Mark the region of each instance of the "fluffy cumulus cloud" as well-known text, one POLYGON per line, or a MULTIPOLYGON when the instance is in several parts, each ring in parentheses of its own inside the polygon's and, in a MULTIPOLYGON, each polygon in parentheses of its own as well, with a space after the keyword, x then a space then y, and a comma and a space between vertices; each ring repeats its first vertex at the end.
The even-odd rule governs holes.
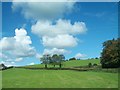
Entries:
POLYGON ((6 61, 10 59, 15 59, 16 62, 17 60, 17 62, 22 60, 24 57, 28 57, 33 56, 36 54, 35 48, 31 46, 32 42, 30 36, 28 36, 26 30, 22 28, 20 29, 15 29, 15 36, 13 37, 3 37, 0 41, 0 47, 2 50, 2 56, 0 53, 0 57, 6 61))
POLYGON ((37 19, 35 20, 40 19, 46 20, 48 19, 52 20, 50 19, 55 19, 63 16, 66 12, 67 10, 67 14, 69 11, 70 13, 73 8, 75 3, 76 2, 66 2, 69 0, 62 0, 62 2, 50 2, 51 0, 48 0, 49 2, 47 2, 47 5, 46 2, 42 1, 44 2, 39 2, 40 1, 38 0, 38 2, 35 2, 34 3, 30 0, 28 1, 30 2, 24 2, 25 1, 23 0, 23 2, 13 2, 16 1, 14 0, 13 1, 12 7, 14 11, 18 11, 20 10, 22 14, 23 14, 25 18, 30 19, 37 19))
POLYGON ((82 34, 86 32, 87 30, 86 26, 84 22, 74 22, 74 24, 71 23, 70 20, 66 20, 58 19, 60 20, 56 21, 56 24, 52 24, 52 22, 48 21, 39 21, 34 25, 31 27, 33 33, 39 36, 42 40, 42 42, 45 47, 60 48, 73 47, 77 45, 78 41, 78 39, 74 36, 77 34, 82 34))
POLYGON ((33 25, 31 29, 32 29, 32 32, 40 37, 45 36, 56 36, 62 34, 72 34, 70 35, 82 34, 86 32, 87 30, 86 26, 84 22, 75 22, 72 24, 70 20, 66 20, 60 19, 58 20, 57 20, 55 24, 51 24, 53 23, 50 21, 39 21, 34 25, 33 25))
POLYGON ((43 42, 43 45, 46 47, 58 48, 62 48, 73 47, 77 45, 77 39, 70 35, 66 34, 64 35, 58 35, 55 37, 51 37, 45 36, 42 38, 43 42))
POLYGON ((70 53, 70 52, 64 49, 60 49, 55 48, 51 49, 45 49, 43 53, 44 54, 51 54, 49 55, 57 54, 61 54, 70 53))
MULTIPOLYGON (((78 38, 75 36, 81 34, 86 33, 87 30, 85 22, 79 22, 81 21, 73 22, 69 21, 71 20, 60 19, 64 17, 64 15, 70 13, 74 9, 75 1, 73 2, 68 2, 68 0, 58 0, 61 2, 50 2, 50 0, 46 3, 47 2, 31 2, 34 0, 29 0, 29 2, 25 2, 24 1, 22 2, 13 2, 12 4, 12 8, 14 12, 20 11, 23 16, 27 19, 35 20, 36 22, 35 24, 31 26, 31 30, 35 35, 39 36, 40 40, 45 48, 43 52, 43 54, 63 54, 67 52, 66 48, 74 47, 74 46, 78 45, 78 38)), ((7 47, 5 47, 6 49, 10 49, 14 51, 13 53, 14 53, 18 54, 15 56, 30 56, 34 54, 34 48, 30 46, 31 43, 30 38, 28 35, 23 41, 23 34, 18 33, 17 36, 17 37, 8 38, 11 39, 6 41, 13 41, 13 45, 16 41, 17 42, 16 44, 22 51, 26 51, 23 53, 24 52, 22 52, 13 48, 14 47, 8 48, 9 44, 9 42, 6 42, 7 47), (21 41, 25 44, 24 47, 18 42, 21 41), (25 53, 29 54, 28 55, 24 54, 25 53), (30 53, 27 53, 28 51, 30 53), (13 39, 15 40, 10 40, 13 39), (21 45, 20 47, 18 46, 21 45), (27 50, 26 48, 27 46, 27 50), (22 38, 19 38, 20 37, 22 38), (18 52, 20 53, 17 53, 18 52)), ((37 59, 38 58, 42 56, 40 54, 36 54, 37 59)), ((24 31, 24 36, 26 35, 24 31)), ((19 62, 19 59, 18 60, 19 62)))
POLYGON ((82 59, 86 57, 86 55, 85 54, 77 53, 75 56, 75 58, 80 59, 82 59))
POLYGON ((26 30, 21 28, 20 30, 18 29, 15 30, 15 36, 13 37, 3 37, 0 41, 0 46, 2 49, 4 53, 6 50, 6 53, 8 49, 8 53, 9 51, 11 55, 12 54, 17 57, 22 57, 33 56, 35 54, 35 50, 34 47, 30 46, 30 44, 32 44, 31 40, 29 36, 27 36, 27 34, 26 30))

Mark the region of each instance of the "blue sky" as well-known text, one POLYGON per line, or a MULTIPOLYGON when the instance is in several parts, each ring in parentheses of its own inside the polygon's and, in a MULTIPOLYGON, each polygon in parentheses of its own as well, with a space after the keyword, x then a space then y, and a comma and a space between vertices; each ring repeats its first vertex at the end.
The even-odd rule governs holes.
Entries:
POLYGON ((57 6, 55 2, 53 5, 47 3, 43 3, 43 7, 42 4, 38 5, 40 7, 36 7, 37 5, 32 4, 30 7, 28 3, 27 4, 21 3, 18 4, 10 2, 2 3, 2 37, 0 42, 3 47, 2 55, 5 56, 1 58, 1 62, 3 62, 9 65, 13 64, 14 65, 22 65, 35 64, 39 64, 40 62, 38 58, 42 55, 48 53, 52 53, 50 54, 56 53, 60 54, 62 53, 65 55, 66 59, 73 57, 84 59, 87 58, 92 58, 99 57, 102 50, 102 43, 107 40, 115 38, 117 38, 118 34, 118 8, 117 3, 107 3, 102 3, 88 2, 90 3, 84 2, 76 2, 69 4, 69 3, 58 4, 57 6), (14 45, 16 45, 17 41, 17 39, 22 40, 21 38, 24 38, 22 43, 18 42, 21 43, 16 47, 18 47, 22 48, 20 49, 22 50, 27 50, 23 52, 21 50, 19 56, 15 52, 19 51, 18 48, 10 48, 13 47, 9 45, 10 41, 14 45), (20 46, 24 46, 24 43, 27 48, 27 49, 23 47, 23 48, 20 46), (66 28, 62 26, 66 24, 66 28), (54 29, 56 30, 51 31, 49 30, 54 29), (47 26, 49 31, 47 31, 47 26), (26 33, 27 31, 27 34, 22 34, 26 33), (15 56, 14 58, 11 56, 15 56), (15 36, 18 38, 16 39, 15 36), (29 36, 29 39, 25 39, 28 38, 29 36), (46 27, 43 26, 46 25, 46 27), (68 28, 68 30, 65 29, 68 28), (4 38, 7 37, 7 39, 4 38), (78 31, 73 31, 76 30, 78 31))

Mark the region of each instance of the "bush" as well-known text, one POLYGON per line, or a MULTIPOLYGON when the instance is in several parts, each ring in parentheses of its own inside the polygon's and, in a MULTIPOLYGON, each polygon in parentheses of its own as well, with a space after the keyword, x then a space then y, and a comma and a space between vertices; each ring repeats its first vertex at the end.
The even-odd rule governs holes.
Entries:
POLYGON ((95 59, 99 59, 97 56, 95 59))
POLYGON ((92 67, 92 63, 88 63, 88 67, 92 67))
POLYGON ((97 66, 96 62, 95 64, 94 62, 93 66, 97 66))
POLYGON ((72 57, 74 58, 70 58, 69 61, 72 60, 76 60, 76 58, 72 57))

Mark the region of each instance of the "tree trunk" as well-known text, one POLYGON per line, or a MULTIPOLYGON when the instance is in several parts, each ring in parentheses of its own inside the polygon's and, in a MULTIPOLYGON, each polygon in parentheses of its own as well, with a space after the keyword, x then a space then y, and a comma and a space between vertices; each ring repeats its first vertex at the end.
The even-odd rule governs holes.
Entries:
POLYGON ((63 64, 59 64, 60 69, 62 65, 63 64))
POLYGON ((47 68, 47 64, 45 64, 45 68, 47 68))

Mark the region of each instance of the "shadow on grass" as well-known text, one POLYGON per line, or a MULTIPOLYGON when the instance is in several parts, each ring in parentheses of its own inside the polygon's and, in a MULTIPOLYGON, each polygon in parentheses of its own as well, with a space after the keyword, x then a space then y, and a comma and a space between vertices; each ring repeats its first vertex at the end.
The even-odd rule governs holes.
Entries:
POLYGON ((13 67, 16 68, 21 68, 33 70, 68 70, 81 71, 89 71, 102 72, 116 73, 118 73, 118 68, 108 68, 104 69, 106 68, 102 68, 99 66, 95 67, 81 66, 77 66, 79 67, 75 67, 63 68, 53 68, 55 67, 46 68, 42 67, 44 68, 40 67, 39 68, 37 67, 13 67))

